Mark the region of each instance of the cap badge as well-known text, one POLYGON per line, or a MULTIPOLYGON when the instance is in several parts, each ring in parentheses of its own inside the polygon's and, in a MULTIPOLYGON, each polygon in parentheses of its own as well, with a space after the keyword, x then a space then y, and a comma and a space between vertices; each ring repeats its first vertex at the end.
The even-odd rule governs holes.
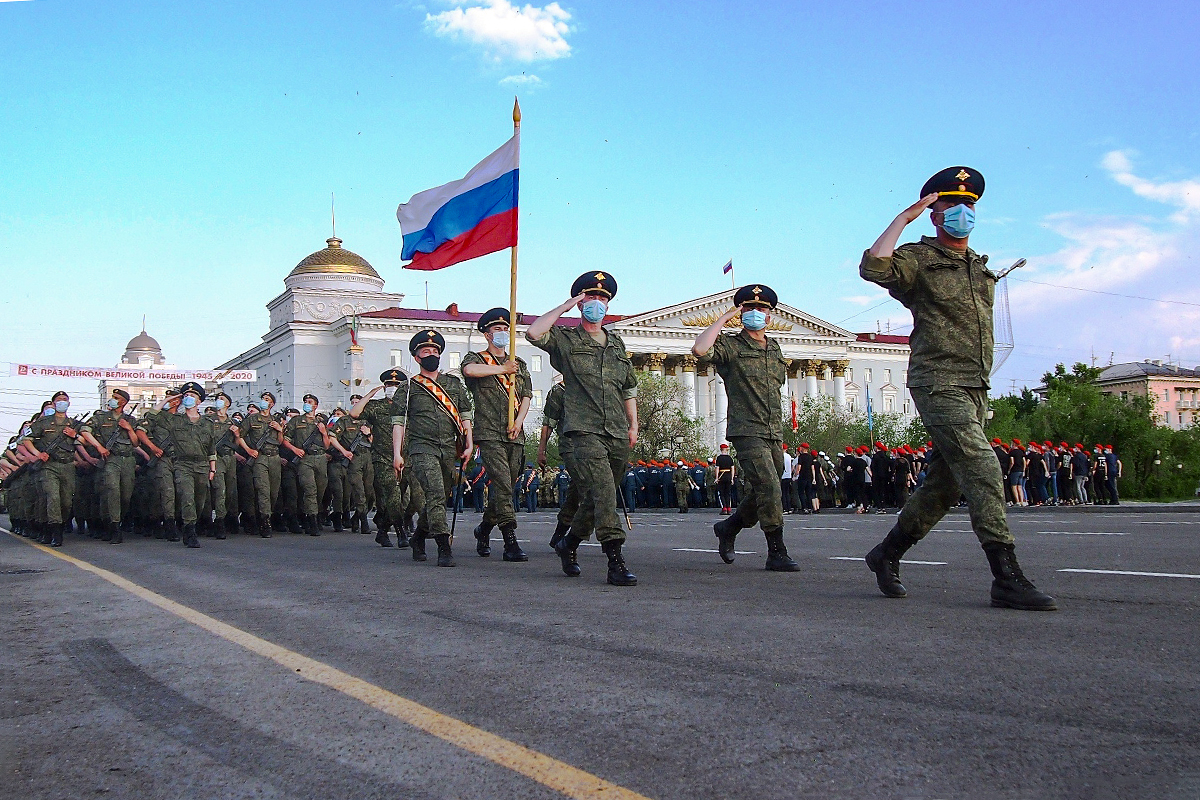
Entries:
POLYGON ((602 272, 598 272, 595 276, 596 280, 601 282, 605 280, 606 278, 605 274, 602 272))
POLYGON ((960 181, 964 181, 971 177, 969 173, 964 170, 960 170, 955 177, 960 181))

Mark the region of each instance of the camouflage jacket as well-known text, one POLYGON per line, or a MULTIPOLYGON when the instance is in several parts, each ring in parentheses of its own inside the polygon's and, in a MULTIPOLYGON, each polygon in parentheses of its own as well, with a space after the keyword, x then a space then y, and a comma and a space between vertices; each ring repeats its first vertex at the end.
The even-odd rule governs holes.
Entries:
POLYGON ((133 417, 119 413, 118 411, 105 409, 95 413, 83 428, 83 432, 89 433, 102 445, 106 445, 113 456, 133 456, 134 445, 131 441, 127 432, 120 428, 119 423, 122 418, 129 424, 131 428, 136 427, 137 422, 133 417))
MULTIPOLYGON (((404 448, 406 453, 453 457, 458 435, 456 426, 444 408, 426 389, 414 384, 409 393, 407 385, 401 385, 394 396, 392 424, 404 425, 404 448)), ((464 423, 469 423, 474 415, 471 398, 464 385, 457 377, 441 372, 435 382, 450 396, 464 423)))
MULTIPOLYGON (((522 430, 516 440, 510 440, 507 434, 508 424, 508 393, 495 375, 482 378, 469 378, 464 375, 464 381, 472 396, 474 405, 473 437, 475 442, 488 441, 513 441, 524 444, 525 436, 522 430)), ((532 381, 525 361, 517 357, 518 371, 515 375, 518 408, 523 399, 532 396, 532 381)), ((462 366, 486 363, 478 353, 468 352, 462 360, 462 366)))
POLYGON ((945 247, 932 237, 923 236, 920 242, 901 245, 890 258, 877 258, 865 252, 860 265, 860 276, 885 288, 912 313, 914 324, 910 340, 911 353, 907 385, 911 387, 952 386, 988 388, 993 359, 993 305, 996 277, 986 266, 988 258, 969 249, 964 253, 945 247))
POLYGON ((607 339, 603 346, 581 327, 556 326, 532 344, 549 354, 551 365, 563 375, 565 411, 560 434, 585 433, 601 434, 620 439, 627 438, 630 424, 624 403, 637 396, 637 379, 623 342, 618 335, 606 329, 607 339))
POLYGON ((728 403, 726 437, 757 437, 774 441, 782 440, 782 407, 781 390, 787 378, 787 363, 778 344, 773 338, 767 337, 765 347, 760 346, 743 330, 735 334, 720 335, 706 356, 724 382, 728 403))

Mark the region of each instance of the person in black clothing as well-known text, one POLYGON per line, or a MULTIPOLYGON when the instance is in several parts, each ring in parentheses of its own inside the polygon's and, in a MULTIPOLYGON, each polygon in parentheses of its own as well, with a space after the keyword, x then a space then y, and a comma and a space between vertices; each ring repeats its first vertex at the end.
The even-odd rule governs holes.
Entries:
POLYGON ((1014 439, 1013 443, 1008 452, 1010 461, 1008 476, 1008 481, 1011 486, 1014 503, 1018 506, 1028 506, 1025 490, 1026 477, 1025 472, 1025 452, 1019 439, 1014 439))
POLYGON ((866 457, 866 447, 862 446, 848 459, 850 463, 850 479, 852 483, 852 491, 853 503, 856 507, 856 513, 865 513, 869 502, 868 493, 868 485, 865 480, 869 469, 866 457))
POLYGON ((802 442, 799 447, 799 451, 796 457, 797 465, 794 471, 794 482, 800 502, 801 513, 810 514, 820 506, 815 494, 816 484, 816 466, 814 457, 807 442, 802 442))
POLYGON ((871 459, 870 466, 874 492, 874 503, 877 513, 886 513, 885 508, 891 504, 891 490, 893 471, 893 465, 886 446, 878 440, 875 444, 875 451, 871 459))
POLYGON ((1026 457, 1026 484, 1028 492, 1028 501, 1030 505, 1039 506, 1044 505, 1047 499, 1046 490, 1046 466, 1044 457, 1036 444, 1030 444, 1026 457))
POLYGON ((1011 484, 1008 478, 1011 467, 1011 459, 1007 449, 1000 438, 994 438, 992 441, 994 451, 999 462, 1001 473, 1004 477, 1004 489, 1006 502, 1010 505, 1013 503, 1013 496, 1011 488, 1011 484))
POLYGON ((717 473, 716 480, 716 490, 723 514, 730 514, 733 506, 731 494, 735 473, 735 467, 733 459, 729 453, 729 445, 723 443, 720 448, 720 452, 715 461, 717 473))

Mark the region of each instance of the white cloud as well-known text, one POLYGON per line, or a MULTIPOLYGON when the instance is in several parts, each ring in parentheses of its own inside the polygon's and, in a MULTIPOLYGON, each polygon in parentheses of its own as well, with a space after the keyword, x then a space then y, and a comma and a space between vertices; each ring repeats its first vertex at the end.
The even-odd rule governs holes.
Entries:
POLYGON ((1173 218, 1176 222, 1186 222, 1194 215, 1200 213, 1200 179, 1157 183, 1133 174, 1133 167, 1128 151, 1110 151, 1101 162, 1103 166, 1119 184, 1131 188, 1138 196, 1176 206, 1180 209, 1173 218))
POLYGON ((460 6, 435 14, 426 14, 426 28, 436 35, 467 42, 483 49, 486 54, 495 61, 513 60, 523 62, 558 59, 570 55, 571 47, 565 37, 572 31, 569 22, 572 16, 555 1, 541 7, 530 5, 519 7, 506 0, 484 0, 480 5, 460 6))
POLYGON ((504 78, 499 81, 500 85, 508 86, 512 86, 529 90, 539 88, 544 85, 543 81, 536 75, 528 75, 523 73, 519 75, 511 75, 504 78))
POLYGON ((842 301, 856 305, 865 306, 873 301, 877 301, 880 299, 876 296, 868 295, 855 295, 840 298, 842 301))

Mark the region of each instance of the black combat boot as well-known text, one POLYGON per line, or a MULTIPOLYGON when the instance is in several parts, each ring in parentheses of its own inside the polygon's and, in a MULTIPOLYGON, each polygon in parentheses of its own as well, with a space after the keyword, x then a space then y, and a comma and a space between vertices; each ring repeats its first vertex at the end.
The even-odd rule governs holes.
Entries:
POLYGON ((388 534, 388 527, 391 527, 386 522, 386 518, 382 525, 379 521, 379 517, 377 514, 376 521, 378 527, 378 531, 375 537, 375 541, 382 547, 392 547, 393 545, 388 534))
POLYGON ((399 549, 407 549, 410 545, 410 538, 406 529, 406 525, 402 522, 397 528, 397 538, 396 547, 399 549))
POLYGON ((900 580, 899 565, 901 558, 918 540, 901 532, 897 524, 890 530, 885 539, 874 547, 865 558, 868 568, 875 573, 880 591, 887 597, 896 598, 906 597, 907 592, 900 580))
POLYGON ((108 542, 112 539, 115 526, 105 521, 91 521, 88 525, 89 536, 108 542))
POLYGON ((233 514, 230 514, 225 517, 224 522, 225 528, 227 535, 235 535, 239 533, 239 525, 237 516, 233 514))
POLYGON ((197 523, 186 523, 183 527, 183 542, 186 547, 191 548, 199 548, 200 544, 197 534, 197 523))
POLYGON ((270 520, 273 531, 282 533, 288 531, 288 527, 285 523, 284 516, 280 513, 271 513, 270 520))
POLYGON ((51 526, 52 529, 49 543, 51 547, 62 547, 64 542, 64 536, 66 532, 70 530, 71 524, 69 521, 61 524, 51 526))
POLYGON ((509 562, 524 562, 528 561, 528 556, 522 549, 517 541, 515 527, 507 529, 502 528, 501 532, 504 543, 503 560, 509 562))
POLYGON ((417 530, 413 535, 410 541, 412 552, 412 559, 415 561, 426 561, 427 557, 425 548, 426 536, 423 531, 417 530))
POLYGON ((316 522, 319 529, 331 526, 330 518, 331 515, 325 512, 323 512, 316 515, 316 522))
POLYGON ((491 525, 486 525, 482 523, 474 529, 473 533, 477 543, 476 547, 477 553, 480 557, 488 557, 491 555, 490 538, 491 525))
POLYGON ((555 551, 559 556, 564 574, 571 577, 578 577, 582 572, 577 560, 577 549, 582 540, 568 533, 556 544, 555 551))
POLYGON ((298 515, 289 512, 284 514, 286 529, 293 534, 301 534, 306 533, 298 515))
POLYGON ((440 567, 452 567, 456 566, 450 544, 450 538, 448 534, 434 536, 438 551, 437 564, 440 567))
POLYGON ((306 523, 306 533, 310 536, 322 536, 321 526, 317 515, 305 515, 306 523))
POLYGON ((52 537, 50 525, 49 523, 35 523, 35 531, 37 535, 36 539, 39 544, 50 545, 52 537))
POLYGON ((550 549, 555 549, 559 541, 564 537, 565 537, 570 528, 569 524, 558 523, 553 533, 549 543, 550 549))
POLYGON ((735 559, 735 538, 742 528, 738 523, 737 513, 716 522, 713 527, 715 535, 718 539, 718 552, 723 561, 727 564, 732 564, 735 559))
POLYGON ((257 529, 258 533, 261 538, 271 538, 273 534, 272 526, 268 515, 256 515, 257 529))
POLYGON ((209 527, 212 537, 218 540, 223 540, 227 539, 226 528, 227 518, 215 518, 209 523, 209 527))
POLYGON ((167 541, 174 542, 180 541, 179 529, 175 519, 170 519, 163 522, 164 537, 167 541))
POLYGON ((990 593, 992 606, 1024 610, 1047 611, 1058 610, 1054 598, 1038 590, 1024 575, 1016 559, 1014 544, 990 543, 983 546, 989 562, 994 578, 990 593))
POLYGON ((350 523, 350 528, 352 532, 363 534, 369 534, 370 532, 367 521, 366 516, 356 511, 351 518, 350 523))
POLYGON ((123 544, 123 534, 119 523, 110 522, 106 524, 110 534, 109 539, 110 543, 115 544, 123 544))
POLYGON ((336 532, 343 532, 344 528, 342 520, 343 516, 341 512, 334 512, 331 516, 333 531, 336 532))
POLYGON ((622 555, 622 540, 610 540, 602 543, 602 549, 608 557, 608 568, 607 581, 610 585, 619 586, 637 586, 637 577, 628 570, 622 555))
POLYGON ((799 571, 799 565, 790 558, 783 542, 783 533, 782 530, 765 534, 768 547, 768 554, 765 569, 772 571, 789 572, 799 571))

